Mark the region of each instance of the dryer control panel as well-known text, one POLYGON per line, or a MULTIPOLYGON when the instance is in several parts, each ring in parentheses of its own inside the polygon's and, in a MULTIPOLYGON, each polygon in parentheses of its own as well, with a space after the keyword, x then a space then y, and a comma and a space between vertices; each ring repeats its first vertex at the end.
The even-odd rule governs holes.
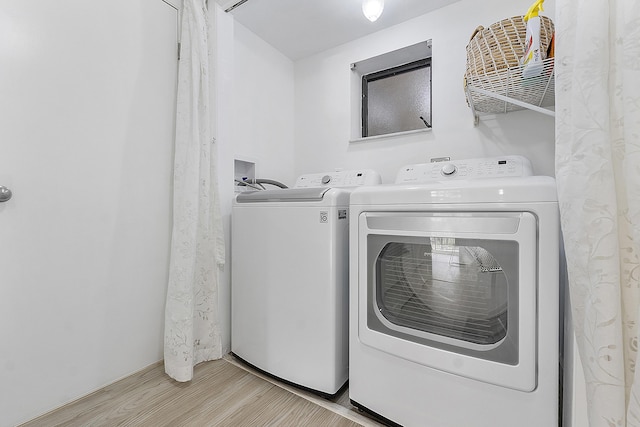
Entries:
POLYGON ((395 183, 400 184, 423 183, 455 179, 473 179, 529 176, 533 175, 530 161, 522 156, 505 156, 501 157, 457 160, 409 165, 405 166, 399 170, 395 183))
POLYGON ((376 185, 381 183, 381 177, 376 171, 365 169, 361 170, 353 170, 306 174, 299 176, 293 188, 324 187, 351 187, 367 185, 376 185))

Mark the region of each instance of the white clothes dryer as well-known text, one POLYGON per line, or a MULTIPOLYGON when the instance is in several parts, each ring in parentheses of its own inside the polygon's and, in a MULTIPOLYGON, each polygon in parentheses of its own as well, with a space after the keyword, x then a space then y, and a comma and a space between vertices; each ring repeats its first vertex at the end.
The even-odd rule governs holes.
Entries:
POLYGON ((232 307, 232 353, 249 364, 271 375, 297 386, 325 395, 335 395, 348 380, 348 248, 349 194, 355 186, 380 184, 380 175, 368 169, 304 175, 300 176, 293 188, 245 192, 236 195, 232 209, 232 275, 231 279, 232 307))
POLYGON ((531 166, 525 158, 510 156, 406 166, 398 174, 396 184, 357 189, 351 194, 350 257, 350 398, 353 404, 385 419, 391 424, 413 427, 558 427, 560 384, 560 342, 559 217, 554 178, 531 176, 531 166))

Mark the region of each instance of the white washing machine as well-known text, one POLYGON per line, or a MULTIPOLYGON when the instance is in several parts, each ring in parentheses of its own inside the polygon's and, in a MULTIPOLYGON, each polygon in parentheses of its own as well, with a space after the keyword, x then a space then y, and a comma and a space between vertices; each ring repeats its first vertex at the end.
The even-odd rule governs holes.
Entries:
POLYGON ((352 188, 361 185, 372 185, 380 183, 380 175, 370 169, 301 175, 293 188, 246 192, 236 195, 232 210, 232 353, 246 362, 265 372, 292 384, 326 395, 335 395, 348 380, 348 246, 349 196, 352 188))
POLYGON ((561 340, 559 261, 559 217, 554 178, 532 175, 528 160, 514 156, 406 166, 399 171, 396 184, 357 189, 351 194, 350 257, 350 373, 349 392, 352 403, 395 424, 410 427, 557 427, 559 423, 561 340))

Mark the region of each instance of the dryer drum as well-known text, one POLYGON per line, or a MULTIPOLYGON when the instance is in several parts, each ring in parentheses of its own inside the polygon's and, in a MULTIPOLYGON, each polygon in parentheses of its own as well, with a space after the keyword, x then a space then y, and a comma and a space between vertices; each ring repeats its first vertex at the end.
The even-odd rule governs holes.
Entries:
POLYGON ((445 239, 431 238, 430 244, 406 243, 390 243, 383 250, 378 261, 380 288, 378 305, 383 315, 390 321, 399 325, 426 332, 483 345, 494 344, 507 335, 507 316, 508 294, 507 279, 496 259, 485 249, 479 246, 457 246, 445 239))

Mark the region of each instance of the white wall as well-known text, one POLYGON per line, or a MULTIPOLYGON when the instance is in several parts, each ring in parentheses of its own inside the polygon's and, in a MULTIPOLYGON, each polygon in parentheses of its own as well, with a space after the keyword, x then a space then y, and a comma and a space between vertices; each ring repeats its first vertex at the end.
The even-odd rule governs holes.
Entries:
POLYGON ((55 2, 3 2, 0 17, 0 184, 12 187, 14 198, 0 207, 0 419, 0 426, 13 426, 77 398, 162 359, 164 302, 166 290, 171 222, 171 191, 176 75, 176 11, 159 0, 114 0, 106 2, 59 0, 55 2))
POLYGON ((294 119, 294 66, 292 61, 240 24, 236 23, 234 34, 235 38, 234 51, 233 134, 232 144, 236 158, 248 158, 256 162, 258 177, 275 179, 289 185, 293 185, 294 133, 293 127, 294 119))
MULTIPOLYGON (((554 176, 554 118, 530 111, 491 116, 482 119, 479 127, 474 127, 471 113, 466 103, 463 88, 466 57, 465 48, 474 29, 479 25, 487 26, 502 19, 525 13, 530 6, 531 0, 489 0, 481 3, 473 0, 463 0, 452 5, 300 61, 296 62, 295 174, 339 168, 374 168, 382 174, 384 182, 393 182, 397 170, 404 164, 428 162, 430 158, 448 156, 454 159, 510 154, 524 155, 532 161, 535 174, 554 176), (349 142, 351 134, 351 77, 350 64, 429 39, 433 40, 432 85, 433 131, 402 137, 391 137, 363 142, 349 142)), ((552 7, 547 6, 545 14, 553 18, 552 7)))
POLYGON ((219 169, 218 174, 225 233, 227 261, 219 287, 220 326, 223 332, 223 352, 230 352, 230 333, 231 239, 230 232, 232 199, 234 195, 234 159, 255 162, 258 177, 278 180, 290 186, 294 184, 293 165, 294 147, 293 143, 294 103, 294 63, 251 32, 217 7, 215 32, 217 38, 215 55, 216 78, 214 100, 216 107, 216 138, 218 142, 219 169))

